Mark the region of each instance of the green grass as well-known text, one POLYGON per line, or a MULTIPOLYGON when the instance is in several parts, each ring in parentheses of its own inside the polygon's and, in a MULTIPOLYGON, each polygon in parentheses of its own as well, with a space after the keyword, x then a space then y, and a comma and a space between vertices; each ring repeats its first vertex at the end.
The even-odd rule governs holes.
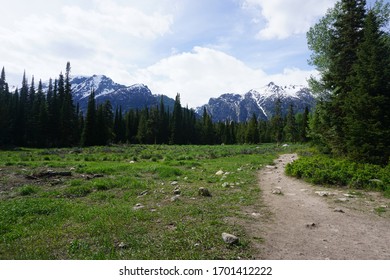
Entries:
POLYGON ((327 155, 320 154, 315 151, 306 150, 302 152, 299 159, 291 163, 286 166, 286 174, 299 178, 301 178, 312 183, 317 184, 348 186, 356 189, 373 190, 383 192, 385 197, 390 197, 390 165, 383 167, 377 165, 357 163, 346 159, 338 158, 334 158, 327 155))
POLYGON ((273 161, 278 153, 289 152, 273 145, 247 146, 152 146, 133 145, 122 146, 63 149, 20 149, 13 151, 0 151, 0 259, 228 259, 251 259, 250 239, 241 225, 228 222, 231 217, 241 217, 240 209, 255 202, 260 192, 257 182, 257 170, 273 161), (56 171, 71 171, 73 176, 63 177, 38 178, 37 174, 48 169, 56 171), (221 239, 221 232, 229 232, 240 237, 240 245, 228 246, 221 239), (180 187, 181 195, 178 201, 172 202, 174 188, 173 181, 180 187), (201 187, 208 188, 213 197, 200 197, 197 190, 201 187), (226 175, 218 176, 214 173, 222 169, 226 175), (133 208, 140 203, 144 208, 133 208))

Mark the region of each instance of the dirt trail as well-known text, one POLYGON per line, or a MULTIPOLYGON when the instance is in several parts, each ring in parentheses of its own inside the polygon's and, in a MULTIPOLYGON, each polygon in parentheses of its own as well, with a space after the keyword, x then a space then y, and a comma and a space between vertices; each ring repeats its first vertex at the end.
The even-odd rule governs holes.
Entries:
POLYGON ((261 236, 262 240, 255 243, 260 252, 256 259, 307 259, 311 260, 318 259, 383 259, 390 260, 390 235, 389 200, 382 198, 380 194, 358 193, 351 195, 348 189, 328 189, 320 187, 315 187, 300 180, 284 176, 284 168, 287 163, 297 159, 297 155, 287 154, 275 161, 275 168, 267 167, 260 172, 259 177, 263 203, 266 205, 265 209, 269 211, 269 215, 254 213, 255 223, 251 223, 248 233, 254 237, 261 236), (382 217, 372 209, 379 207, 384 211, 382 217))

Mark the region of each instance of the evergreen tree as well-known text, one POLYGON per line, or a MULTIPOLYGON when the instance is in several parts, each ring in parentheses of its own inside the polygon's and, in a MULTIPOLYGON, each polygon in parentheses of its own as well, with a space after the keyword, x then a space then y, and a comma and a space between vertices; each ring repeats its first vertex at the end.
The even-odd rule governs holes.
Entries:
POLYGON ((206 109, 204 106, 203 111, 202 121, 201 132, 201 144, 211 145, 214 144, 215 137, 214 136, 215 133, 213 125, 211 116, 208 114, 206 109))
POLYGON ((92 90, 88 100, 88 104, 86 116, 84 124, 84 128, 82 134, 81 141, 81 145, 84 146, 91 146, 96 145, 97 134, 96 136, 97 130, 96 109, 95 96, 95 92, 96 91, 92 90))
POLYGON ((105 103, 99 105, 96 112, 96 125, 95 130, 96 128, 95 136, 96 134, 96 140, 95 144, 98 145, 102 145, 100 146, 106 145, 111 142, 111 141, 113 137, 113 120, 112 107, 110 101, 107 100, 105 103))
POLYGON ((284 128, 285 138, 286 141, 291 142, 296 142, 297 140, 298 131, 296 122, 295 118, 294 107, 293 109, 293 104, 290 104, 286 118, 286 124, 284 128))
POLYGON ((275 113, 271 120, 271 124, 273 133, 273 140, 277 142, 277 143, 281 143, 283 140, 283 133, 284 123, 282 115, 281 107, 282 103, 280 98, 277 98, 275 102, 275 113))
POLYGON ((73 99, 72 94, 70 80, 70 73, 71 69, 70 64, 68 61, 66 68, 65 81, 61 73, 59 83, 60 107, 60 121, 61 137, 61 141, 63 146, 70 146, 76 144, 78 141, 75 134, 75 129, 78 125, 77 124, 77 116, 75 111, 75 107, 73 103, 73 99))
POLYGON ((363 40, 358 49, 357 54, 357 59, 354 68, 356 75, 350 78, 350 83, 352 88, 348 102, 349 105, 346 111, 346 138, 348 153, 354 159, 368 162, 384 164, 388 162, 390 155, 390 116, 389 112, 390 104, 390 48, 386 41, 387 38, 380 28, 380 22, 375 13, 370 10, 365 21, 363 40))
POLYGON ((114 122, 113 130, 114 136, 114 142, 119 143, 124 143, 126 140, 126 128, 125 123, 122 112, 122 108, 120 105, 119 110, 117 107, 115 111, 114 122))
POLYGON ((177 94, 175 100, 172 117, 171 126, 171 134, 170 143, 175 144, 184 144, 183 139, 183 114, 181 105, 180 100, 180 94, 177 94))
POLYGON ((305 107, 305 110, 303 114, 302 115, 302 119, 300 120, 298 125, 299 129, 299 141, 303 142, 307 142, 308 140, 308 135, 307 137, 308 132, 309 118, 309 111, 308 107, 305 107))
POLYGON ((248 143, 255 144, 260 142, 260 138, 258 126, 257 116, 253 113, 252 117, 249 122, 247 126, 246 139, 246 143, 248 143))
POLYGON ((5 70, 3 66, 0 77, 0 145, 7 145, 11 144, 11 140, 12 132, 11 133, 12 125, 12 115, 11 106, 12 98, 6 81, 5 70))

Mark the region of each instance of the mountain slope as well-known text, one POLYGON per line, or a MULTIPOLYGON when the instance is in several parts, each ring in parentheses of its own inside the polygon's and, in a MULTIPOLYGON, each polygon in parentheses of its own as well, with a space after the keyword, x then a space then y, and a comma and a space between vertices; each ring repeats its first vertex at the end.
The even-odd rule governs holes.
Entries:
POLYGON ((290 104, 293 104, 295 112, 303 112, 307 106, 310 110, 315 104, 315 100, 309 89, 303 86, 298 86, 294 85, 288 86, 279 86, 271 82, 266 86, 257 90, 253 89, 243 95, 229 93, 224 94, 217 98, 211 98, 207 104, 196 109, 199 114, 203 113, 203 108, 206 108, 207 112, 212 115, 213 121, 222 121, 229 120, 239 122, 244 122, 251 118, 254 112, 258 118, 265 120, 272 118, 275 110, 275 103, 278 98, 282 101, 282 114, 286 114, 290 104))
MULTIPOLYGON (((75 76, 71 80, 72 90, 74 103, 80 105, 80 109, 84 112, 86 111, 89 96, 93 88, 95 91, 96 104, 101 104, 108 100, 111 102, 113 109, 121 106, 123 113, 131 109, 142 109, 142 108, 155 106, 160 103, 161 95, 154 95, 146 85, 141 84, 137 84, 130 86, 126 86, 115 83, 113 80, 103 75, 94 75, 90 77, 75 76)), ((174 100, 163 95, 164 105, 173 108, 174 100)))

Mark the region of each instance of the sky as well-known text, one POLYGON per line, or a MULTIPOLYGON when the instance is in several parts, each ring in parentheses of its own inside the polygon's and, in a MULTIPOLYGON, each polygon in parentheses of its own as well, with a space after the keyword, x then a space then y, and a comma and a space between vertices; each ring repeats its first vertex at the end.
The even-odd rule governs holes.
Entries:
POLYGON ((316 75, 315 69, 307 63, 311 52, 307 49, 306 32, 335 4, 336 0, 145 0, 33 0, 0 0, 0 66, 5 68, 7 82, 11 85, 20 85, 24 70, 30 82, 33 75, 36 80, 46 81, 65 71, 66 62, 71 62, 71 75, 106 75, 118 83, 130 86, 137 83, 142 83, 148 86, 154 94, 164 94, 174 98, 180 92, 182 106, 195 107, 207 103, 210 97, 216 97, 225 93, 235 93, 242 94, 252 89, 260 88, 272 81, 280 85, 305 85, 310 75, 316 75))

